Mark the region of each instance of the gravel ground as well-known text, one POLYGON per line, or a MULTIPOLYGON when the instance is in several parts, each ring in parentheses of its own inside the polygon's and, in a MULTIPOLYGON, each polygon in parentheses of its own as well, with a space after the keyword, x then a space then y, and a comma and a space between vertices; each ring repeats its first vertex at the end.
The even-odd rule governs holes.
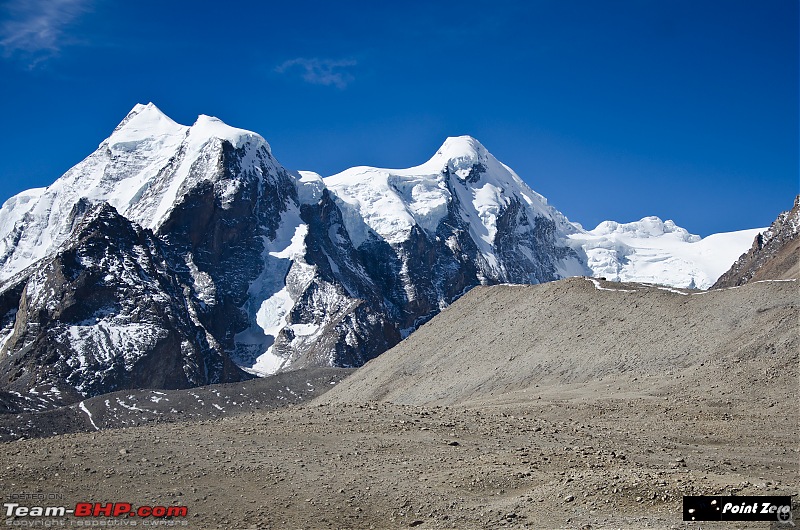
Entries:
MULTIPOLYGON (((600 285, 637 292, 599 291, 588 281, 578 279, 535 287, 500 287, 474 290, 396 348, 359 370, 313 402, 279 409, 246 412, 227 418, 149 425, 0 444, 0 488, 7 503, 21 493, 56 494, 66 506, 82 501, 187 506, 189 517, 151 521, 189 528, 726 528, 770 528, 770 523, 683 523, 680 498, 685 494, 796 495, 798 491, 798 421, 797 292, 794 284, 759 284, 694 297, 641 286, 600 285), (477 346, 458 346, 481 332, 477 346), (568 324, 577 307, 585 308, 576 322, 568 324), (574 337, 559 336, 572 328, 574 337)), ((111 522, 143 522, 125 518, 111 522)))

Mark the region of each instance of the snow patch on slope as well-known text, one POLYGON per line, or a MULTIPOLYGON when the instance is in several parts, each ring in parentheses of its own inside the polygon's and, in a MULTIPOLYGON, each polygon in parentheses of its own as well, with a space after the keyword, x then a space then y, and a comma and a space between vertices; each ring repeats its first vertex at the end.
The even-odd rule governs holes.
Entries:
POLYGON ((112 316, 94 321, 87 321, 68 327, 63 335, 58 340, 67 345, 74 351, 78 353, 78 357, 71 357, 66 361, 73 372, 73 379, 80 373, 79 382, 75 387, 82 394, 92 381, 103 378, 105 373, 111 371, 115 363, 121 361, 129 371, 143 354, 153 348, 155 344, 167 336, 164 330, 145 323, 131 322, 123 322, 112 316))
MULTIPOLYGON (((21 220, 29 210, 35 206, 36 202, 45 192, 47 188, 34 188, 22 192, 8 199, 0 208, 0 240, 6 237, 14 228, 17 222, 21 220)), ((0 247, 0 252, 2 252, 2 247, 0 247)))
POLYGON ((374 238, 372 231, 390 244, 400 243, 408 238, 414 225, 423 223, 428 227, 438 224, 438 219, 431 214, 438 211, 436 205, 447 201, 447 192, 436 184, 436 175, 420 175, 407 180, 395 170, 389 170, 366 167, 356 167, 324 179, 325 184, 339 199, 338 203, 343 212, 345 227, 354 245, 358 247, 368 240, 374 238), (419 221, 415 217, 415 212, 419 212, 419 221))
POLYGON ((85 401, 81 401, 78 406, 88 417, 90 422, 95 429, 95 430, 99 431, 100 429, 95 423, 94 421, 91 413, 85 405, 85 401))
MULTIPOLYGON (((299 296, 313 278, 314 268, 304 263, 305 243, 308 227, 301 219, 298 208, 292 204, 283 215, 282 222, 273 241, 265 240, 264 261, 265 265, 261 275, 252 283, 249 292, 250 299, 243 309, 248 313, 250 326, 235 336, 236 349, 234 360, 240 367, 251 373, 262 376, 275 373, 286 363, 286 359, 273 353, 274 343, 282 329, 290 325, 289 316, 299 296)), ((306 334, 311 334, 315 330, 305 329, 306 334)))

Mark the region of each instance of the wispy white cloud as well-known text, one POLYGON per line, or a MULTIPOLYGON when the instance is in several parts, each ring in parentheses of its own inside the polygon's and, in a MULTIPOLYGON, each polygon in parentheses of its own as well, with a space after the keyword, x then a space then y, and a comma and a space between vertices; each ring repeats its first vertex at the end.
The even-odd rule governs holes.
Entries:
POLYGON ((313 58, 295 58, 284 62, 275 69, 279 73, 285 73, 295 71, 299 71, 302 79, 309 83, 327 86, 334 86, 340 89, 343 89, 354 80, 353 75, 349 73, 347 69, 357 65, 356 60, 344 59, 336 60, 313 58))
POLYGON ((0 13, 0 45, 6 58, 17 57, 28 62, 30 67, 34 67, 41 62, 58 54, 67 41, 64 29, 82 14, 89 11, 91 0, 10 0, 2 9, 0 13))

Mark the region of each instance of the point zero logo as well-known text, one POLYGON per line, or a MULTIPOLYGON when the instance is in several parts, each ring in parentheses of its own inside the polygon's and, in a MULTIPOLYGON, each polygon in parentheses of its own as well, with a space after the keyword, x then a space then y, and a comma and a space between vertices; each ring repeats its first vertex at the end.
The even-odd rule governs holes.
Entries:
POLYGON ((683 521, 777 521, 782 523, 791 524, 791 496, 684 496, 683 501, 683 521))

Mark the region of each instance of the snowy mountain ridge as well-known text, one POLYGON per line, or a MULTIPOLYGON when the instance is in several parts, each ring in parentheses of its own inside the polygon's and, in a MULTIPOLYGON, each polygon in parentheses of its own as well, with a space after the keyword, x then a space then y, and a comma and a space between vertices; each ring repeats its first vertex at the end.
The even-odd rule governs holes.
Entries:
MULTIPOLYGON (((0 212, 0 282, 52 252, 65 240, 88 205, 106 202, 127 218, 146 228, 156 230, 182 195, 213 172, 212 163, 224 140, 237 149, 247 150, 249 157, 243 165, 253 165, 256 171, 258 162, 272 165, 269 147, 265 140, 254 133, 229 127, 216 118, 201 115, 192 127, 177 124, 151 103, 147 105, 137 104, 95 152, 71 169, 47 188, 24 192, 7 201, 0 212)), ((235 193, 237 180, 215 183, 224 189, 223 202, 235 193)))
MULTIPOLYGON (((524 215, 552 220, 560 239, 576 231, 575 227, 559 212, 547 204, 546 199, 532 190, 509 168, 497 160, 474 138, 466 136, 448 138, 432 158, 419 166, 406 169, 387 169, 367 167, 356 167, 323 179, 325 184, 335 195, 345 215, 345 223, 351 239, 357 247, 369 239, 382 239, 393 245, 407 240, 414 227, 419 227, 431 237, 435 237, 440 224, 448 213, 448 205, 456 201, 461 207, 460 214, 488 267, 502 276, 502 266, 495 253, 495 242, 499 217, 512 203, 517 203, 524 215)), ((562 264, 562 270, 583 271, 576 258, 562 264)), ((526 256, 534 255, 535 249, 524 247, 526 256)))
POLYGON ((178 125, 152 104, 135 106, 97 150, 46 188, 26 191, 6 201, 0 210, 0 357, 0 387, 24 391, 50 384, 66 395, 90 395, 142 384, 146 374, 168 350, 171 375, 157 384, 181 386, 233 380, 307 366, 358 366, 390 348, 475 285, 503 283, 535 284, 578 275, 696 287, 708 286, 749 244, 744 235, 717 235, 700 240, 672 222, 650 217, 627 225, 607 221, 589 232, 572 223, 472 136, 450 137, 426 163, 407 169, 356 167, 326 178, 310 171, 287 171, 273 156, 269 144, 257 133, 231 127, 214 117, 200 115, 192 126, 178 125), (134 337, 142 323, 153 331, 134 337), (141 345, 135 356, 128 343, 141 345))

